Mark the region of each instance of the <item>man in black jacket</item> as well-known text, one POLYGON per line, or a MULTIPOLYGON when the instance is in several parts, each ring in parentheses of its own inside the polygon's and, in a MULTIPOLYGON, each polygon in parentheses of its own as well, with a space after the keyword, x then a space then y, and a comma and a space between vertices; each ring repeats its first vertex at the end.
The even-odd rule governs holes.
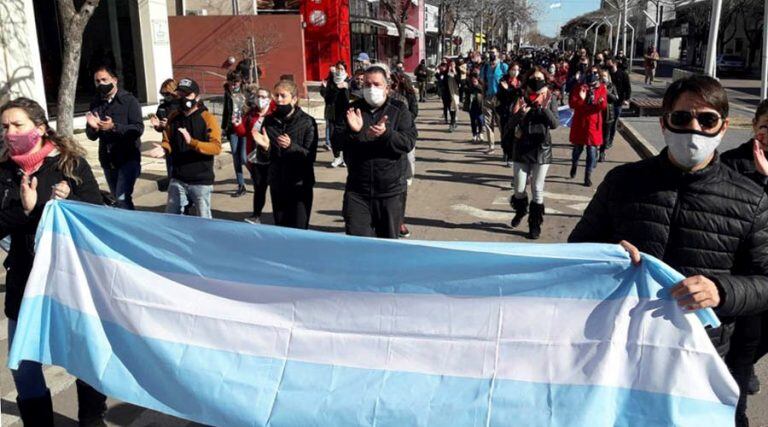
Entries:
POLYGON ((364 99, 355 101, 345 115, 345 120, 338 120, 335 129, 335 139, 342 146, 348 171, 343 207, 347 235, 387 238, 397 238, 402 219, 404 198, 406 189, 407 153, 415 147, 417 132, 412 116, 405 104, 389 97, 389 71, 385 64, 374 64, 366 69, 363 92, 364 99))
POLYGON ((607 146, 612 146, 616 132, 619 119, 621 115, 622 107, 631 99, 632 90, 629 76, 626 70, 620 68, 617 59, 613 58, 609 58, 606 63, 608 69, 610 74, 611 81, 615 87, 618 97, 617 102, 613 104, 614 121, 610 123, 607 146))
POLYGON ((747 178, 721 163, 715 150, 728 126, 728 100, 725 92, 716 80, 705 76, 695 76, 676 81, 668 88, 663 101, 664 116, 661 121, 667 147, 656 157, 616 168, 607 175, 569 238, 569 242, 589 242, 620 243, 630 251, 633 262, 640 263, 639 250, 661 259, 687 277, 670 292, 684 310, 693 310, 710 307, 721 317, 724 327, 707 331, 721 356, 727 352, 733 327, 733 317, 757 313, 768 308, 768 202, 762 188, 747 178))
POLYGON ((140 138, 143 133, 144 127, 141 109, 138 100, 131 93, 119 88, 116 75, 108 67, 99 67, 94 73, 94 82, 98 93, 97 97, 91 104, 87 116, 86 136, 91 140, 99 140, 99 160, 104 172, 110 191, 117 201, 117 207, 134 210, 132 195, 135 183, 141 172, 140 155, 140 138))
POLYGON ((182 214, 191 201, 196 206, 198 216, 211 219, 211 195, 215 178, 214 167, 214 157, 221 153, 221 129, 215 117, 200 100, 200 92, 198 84, 191 79, 183 78, 178 83, 177 92, 180 102, 180 110, 171 116, 164 132, 162 143, 146 154, 151 157, 161 158, 167 156, 171 165, 171 179, 169 183, 166 213, 182 214))

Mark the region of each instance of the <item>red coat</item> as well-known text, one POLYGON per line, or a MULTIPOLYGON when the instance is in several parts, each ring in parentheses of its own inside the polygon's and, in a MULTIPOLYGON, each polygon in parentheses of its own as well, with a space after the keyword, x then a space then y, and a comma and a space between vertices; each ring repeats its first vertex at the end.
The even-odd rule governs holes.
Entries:
POLYGON ((582 87, 589 87, 584 84, 574 87, 570 94, 569 105, 574 111, 570 132, 570 143, 576 145, 601 146, 603 142, 603 116, 602 112, 606 109, 608 104, 606 87, 602 83, 594 90, 594 100, 591 105, 586 103, 580 96, 580 91, 582 87))
MULTIPOLYGON (((232 125, 233 132, 240 137, 246 137, 246 153, 250 153, 254 150, 256 145, 251 132, 255 124, 259 120, 260 116, 256 108, 252 108, 242 119, 240 124, 236 126, 232 125)), ((271 114, 276 107, 275 101, 270 101, 270 105, 265 116, 271 114)))

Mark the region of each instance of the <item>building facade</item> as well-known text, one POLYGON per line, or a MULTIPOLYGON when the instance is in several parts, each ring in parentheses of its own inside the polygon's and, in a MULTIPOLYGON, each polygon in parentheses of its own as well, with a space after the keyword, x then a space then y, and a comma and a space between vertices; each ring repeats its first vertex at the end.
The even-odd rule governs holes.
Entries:
MULTIPOLYGON (((91 71, 95 66, 106 65, 115 70, 121 87, 134 94, 149 111, 158 100, 160 83, 172 76, 170 44, 167 17, 167 6, 165 0, 150 0, 139 2, 127 0, 101 1, 85 29, 76 91, 75 112, 81 114, 87 111, 88 105, 96 94, 92 79, 91 71)), ((0 8, 0 21, 3 25, 0 61, 0 103, 21 96, 30 97, 45 107, 51 117, 56 117, 56 104, 62 67, 63 41, 63 28, 65 24, 60 21, 55 0, 3 0, 4 7, 0 8)))

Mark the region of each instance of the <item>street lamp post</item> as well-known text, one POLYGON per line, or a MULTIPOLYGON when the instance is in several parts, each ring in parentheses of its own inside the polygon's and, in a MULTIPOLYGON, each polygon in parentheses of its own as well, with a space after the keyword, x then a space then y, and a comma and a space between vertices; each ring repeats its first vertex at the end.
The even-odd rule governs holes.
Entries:
POLYGON ((716 77, 716 63, 717 45, 718 33, 720 22, 720 18, 722 7, 722 0, 712 0, 712 8, 710 22, 710 29, 709 33, 707 51, 704 69, 705 73, 706 74, 712 77, 716 77))
POLYGON ((613 51, 614 56, 617 55, 618 51, 619 43, 621 37, 620 36, 622 25, 621 27, 622 13, 623 12, 619 11, 617 19, 617 28, 615 44, 614 49, 614 53, 613 51))
POLYGON ((596 52, 598 36, 598 32, 600 27, 604 24, 604 22, 600 22, 595 28, 594 33, 594 41, 592 53, 594 55, 596 52))

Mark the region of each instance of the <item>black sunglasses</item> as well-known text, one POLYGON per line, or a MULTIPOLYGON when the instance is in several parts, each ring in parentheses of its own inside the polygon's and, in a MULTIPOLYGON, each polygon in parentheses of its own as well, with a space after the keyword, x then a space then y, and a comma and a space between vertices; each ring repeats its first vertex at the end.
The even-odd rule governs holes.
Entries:
POLYGON ((718 113, 712 112, 700 112, 694 113, 690 111, 675 111, 667 114, 668 121, 672 126, 680 128, 688 126, 693 120, 695 117, 702 129, 706 129, 710 130, 715 128, 720 122, 722 118, 718 113))

